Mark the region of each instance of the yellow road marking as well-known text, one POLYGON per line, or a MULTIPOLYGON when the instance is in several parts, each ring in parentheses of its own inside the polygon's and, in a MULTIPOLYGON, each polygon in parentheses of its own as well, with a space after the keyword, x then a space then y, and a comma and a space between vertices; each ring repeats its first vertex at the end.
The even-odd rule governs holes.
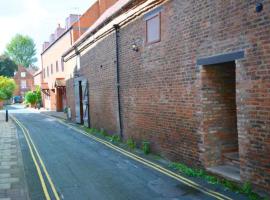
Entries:
POLYGON ((51 199, 48 192, 43 176, 41 172, 41 170, 34 155, 33 150, 27 137, 25 131, 22 126, 17 122, 19 121, 15 121, 17 120, 13 118, 13 119, 18 125, 21 129, 26 139, 27 144, 29 148, 32 159, 33 160, 38 173, 38 174, 41 184, 46 200, 51 200, 51 199))
POLYGON ((51 187, 51 188, 56 199, 56 200, 60 200, 60 198, 55 187, 53 182, 50 176, 42 159, 36 148, 36 147, 33 141, 27 128, 18 120, 14 117, 13 117, 14 119, 20 127, 23 127, 26 132, 27 135, 30 141, 30 142, 32 145, 37 156, 43 170, 51 187))
MULTIPOLYGON (((163 167, 157 164, 147 160, 134 154, 116 146, 95 136, 91 135, 90 135, 86 132, 67 124, 58 119, 55 120, 59 121, 62 124, 88 137, 105 145, 110 148, 115 150, 122 154, 123 154, 143 164, 160 172, 187 185, 204 193, 217 199, 222 200, 233 200, 233 199, 220 193, 214 191, 196 183, 195 182, 190 180, 163 167)), ((51 116, 46 116, 49 117, 51 116)))

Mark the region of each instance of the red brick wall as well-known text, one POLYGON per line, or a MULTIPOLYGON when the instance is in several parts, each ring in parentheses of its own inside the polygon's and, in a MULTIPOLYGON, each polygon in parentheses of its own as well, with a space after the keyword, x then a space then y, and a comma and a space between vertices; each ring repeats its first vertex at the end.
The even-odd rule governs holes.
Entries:
POLYGON ((205 166, 212 166, 224 164, 224 154, 233 152, 237 153, 238 151, 237 117, 236 110, 236 105, 235 62, 229 62, 228 63, 213 65, 204 66, 201 71, 202 77, 202 98, 201 102, 203 113, 202 125, 203 131, 205 154, 204 159, 205 166))
POLYGON ((117 109, 117 99, 115 73, 115 45, 114 34, 102 40, 104 41, 97 43, 94 51, 89 51, 85 56, 81 58, 81 69, 80 74, 82 74, 88 79, 89 83, 89 97, 91 126, 97 128, 103 129, 110 133, 114 133, 118 132, 118 127, 117 118, 118 114, 117 109))
POLYGON ((100 14, 102 14, 104 12, 116 2, 119 0, 99 0, 99 4, 100 14))
MULTIPOLYGON (((159 153, 171 159, 192 165, 207 166, 203 122, 203 102, 202 67, 196 66, 196 59, 203 57, 241 50, 245 50, 245 58, 236 62, 236 90, 237 124, 239 139, 239 145, 241 177, 243 181, 248 180, 260 186, 270 190, 270 134, 270 90, 270 36, 270 1, 264 1, 264 10, 260 13, 255 12, 255 1, 211 1, 201 0, 185 1, 171 0, 164 5, 161 14, 161 42, 150 45, 145 45, 145 21, 141 17, 120 29, 120 76, 123 123, 123 133, 125 138, 131 137, 138 141, 149 140, 154 151, 159 153), (139 46, 139 52, 132 51, 131 47, 134 42, 139 46)), ((82 74, 88 78, 90 90, 90 115, 92 125, 97 128, 104 128, 110 131, 117 131, 117 109, 115 79, 114 34, 96 43, 88 53, 81 58, 82 74)))
POLYGON ((17 86, 15 92, 14 91, 14 96, 23 96, 20 94, 24 93, 24 94, 28 91, 33 90, 35 89, 34 82, 34 80, 33 75, 28 72, 27 69, 21 66, 18 66, 18 70, 14 76, 14 80, 17 86), (21 80, 26 80, 26 88, 22 89, 21 86, 21 80), (26 74, 26 76, 25 77, 21 77, 21 72, 25 72, 26 74))
POLYGON ((98 18, 100 15, 100 13, 99 2, 97 1, 80 17, 79 21, 74 23, 73 26, 72 32, 73 36, 73 42, 75 42, 90 26, 94 24, 94 23, 98 18), (79 28, 80 26, 80 30, 79 28))

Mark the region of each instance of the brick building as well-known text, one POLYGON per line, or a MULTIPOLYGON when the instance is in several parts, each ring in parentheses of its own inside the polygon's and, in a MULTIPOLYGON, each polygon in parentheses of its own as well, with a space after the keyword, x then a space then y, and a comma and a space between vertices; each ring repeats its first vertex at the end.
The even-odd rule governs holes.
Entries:
POLYGON ((33 76, 34 80, 34 86, 37 87, 37 86, 41 87, 42 79, 42 69, 40 69, 36 72, 35 73, 33 76))
POLYGON ((121 134, 124 139, 132 138, 139 143, 144 140, 150 141, 152 150, 170 159, 206 169, 241 182, 248 181, 270 192, 270 56, 270 1, 264 1, 262 11, 257 6, 256 2, 251 0, 243 1, 214 1, 198 0, 194 1, 162 0, 119 0, 106 11, 98 19, 63 56, 65 66, 77 65, 75 76, 67 81, 68 106, 71 108, 73 120, 95 128, 104 129, 108 132, 121 134), (234 175, 222 173, 224 167, 235 171, 234 175))
POLYGON ((117 0, 100 0, 93 3, 89 9, 82 15, 70 15, 66 20, 66 27, 61 29, 60 24, 55 32, 50 37, 49 42, 44 42, 43 47, 43 52, 41 53, 42 63, 42 70, 43 80, 41 86, 43 93, 43 102, 46 109, 57 111, 62 111, 66 106, 66 87, 65 80, 66 80, 73 76, 73 72, 77 65, 74 64, 64 67, 61 56, 64 52, 68 50, 85 31, 94 23, 105 10, 113 4, 117 0))
POLYGON ((67 68, 65 69, 62 61, 61 56, 76 40, 76 39, 90 26, 84 23, 76 24, 77 21, 84 16, 77 15, 71 14, 66 19, 66 25, 64 29, 59 25, 53 34, 51 34, 48 42, 44 42, 43 47, 43 52, 41 53, 42 65, 42 79, 41 88, 43 92, 42 96, 44 108, 50 110, 57 111, 61 112, 66 106, 66 94, 65 79, 70 77, 73 72, 73 68, 67 68))
POLYGON ((14 76, 13 78, 17 86, 15 92, 14 91, 14 96, 20 96, 24 97, 25 93, 28 91, 34 90, 34 77, 33 77, 35 72, 36 71, 31 68, 26 68, 22 66, 18 66, 18 70, 16 71, 14 76))

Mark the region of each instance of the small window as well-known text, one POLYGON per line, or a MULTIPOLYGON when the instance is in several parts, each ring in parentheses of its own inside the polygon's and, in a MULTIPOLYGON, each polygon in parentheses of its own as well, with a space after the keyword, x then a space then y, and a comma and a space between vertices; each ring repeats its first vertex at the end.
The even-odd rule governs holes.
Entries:
POLYGON ((56 72, 60 71, 59 70, 58 65, 58 61, 56 61, 56 72))
POLYGON ((51 64, 51 74, 53 74, 53 64, 51 64))
POLYGON ((21 80, 21 89, 26 89, 27 88, 26 81, 27 80, 21 80))
POLYGON ((146 20, 146 40, 147 44, 155 43, 160 41, 161 39, 161 33, 160 18, 160 13, 157 13, 157 14, 150 18, 146 20))
POLYGON ((26 77, 26 72, 21 72, 21 77, 24 77, 22 78, 26 77))
POLYGON ((43 72, 43 78, 47 77, 46 76, 46 69, 44 67, 43 72))
POLYGON ((47 77, 49 77, 49 66, 47 66, 47 77))

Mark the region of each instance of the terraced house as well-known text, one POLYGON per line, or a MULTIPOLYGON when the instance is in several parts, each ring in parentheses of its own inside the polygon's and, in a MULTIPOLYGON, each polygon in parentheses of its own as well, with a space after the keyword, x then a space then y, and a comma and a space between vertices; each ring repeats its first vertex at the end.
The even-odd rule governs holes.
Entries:
POLYGON ((142 140, 150 141, 152 150, 174 161, 179 161, 190 165, 204 168, 210 171, 240 182, 249 181, 266 191, 270 191, 270 43, 270 1, 247 1, 220 0, 215 1, 199 0, 184 1, 174 0, 119 0, 108 8, 78 40, 63 55, 64 66, 76 68, 75 72, 66 84, 68 97, 67 105, 71 108, 73 120, 91 127, 103 129, 110 133, 119 133, 124 139, 133 138, 139 145, 142 140))
POLYGON ((102 0, 93 3, 88 10, 85 11, 83 15, 77 15, 71 14, 66 20, 66 25, 63 29, 59 24, 54 33, 50 35, 49 41, 44 42, 43 47, 43 52, 41 53, 43 77, 42 85, 43 97, 43 104, 46 109, 56 111, 62 111, 66 106, 66 89, 65 80, 66 80, 73 76, 73 72, 76 66, 77 65, 73 65, 65 67, 62 61, 62 54, 69 49, 84 32, 94 23, 103 12, 115 2, 115 0, 102 0))

